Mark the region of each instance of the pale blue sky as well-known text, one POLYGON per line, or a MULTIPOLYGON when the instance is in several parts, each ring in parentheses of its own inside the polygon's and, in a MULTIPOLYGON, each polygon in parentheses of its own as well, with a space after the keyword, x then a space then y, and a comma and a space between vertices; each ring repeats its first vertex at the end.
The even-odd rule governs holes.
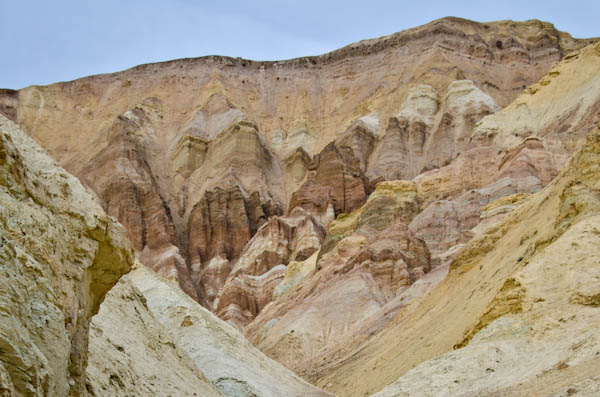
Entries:
POLYGON ((582 38, 600 36, 600 0, 569 1, 505 0, 500 1, 364 0, 329 1, 325 0, 200 1, 188 0, 53 0, 0 0, 0 88, 21 88, 28 85, 70 80, 92 74, 113 72, 144 63, 215 54, 259 60, 273 60, 320 54, 362 39, 377 37, 420 25, 438 18, 451 15, 479 21, 506 19, 523 20, 535 18, 552 22, 560 29, 582 38))

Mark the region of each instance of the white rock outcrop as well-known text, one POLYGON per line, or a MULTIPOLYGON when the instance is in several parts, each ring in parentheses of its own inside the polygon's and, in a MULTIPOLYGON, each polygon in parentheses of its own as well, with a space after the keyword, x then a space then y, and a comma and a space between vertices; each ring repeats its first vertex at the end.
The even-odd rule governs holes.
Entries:
POLYGON ((88 377, 98 395, 193 395, 190 389, 202 396, 219 395, 251 397, 288 396, 325 396, 329 395, 299 378, 289 370, 266 356, 254 347, 232 326, 226 323, 202 307, 174 284, 141 265, 128 274, 114 291, 110 293, 98 316, 94 318, 91 336, 91 357, 88 377), (216 386, 207 385, 206 378, 216 386))

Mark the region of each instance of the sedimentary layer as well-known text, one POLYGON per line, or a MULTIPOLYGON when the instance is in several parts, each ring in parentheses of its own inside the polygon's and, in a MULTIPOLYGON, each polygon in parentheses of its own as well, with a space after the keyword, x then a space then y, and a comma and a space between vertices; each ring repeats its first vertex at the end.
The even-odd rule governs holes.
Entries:
MULTIPOLYGON (((93 76, 69 82, 0 92, 0 111, 18 123, 62 164, 94 190, 106 210, 124 225, 144 262, 164 276, 177 280, 184 291, 211 309, 250 239, 270 217, 289 214, 296 206, 309 210, 327 227, 332 217, 358 209, 381 180, 411 179, 421 173, 446 166, 468 150, 472 128, 480 119, 513 101, 524 88, 540 80, 561 58, 588 43, 556 30, 551 24, 534 20, 525 22, 500 21, 482 24, 455 18, 444 18, 423 26, 381 38, 359 42, 322 56, 272 62, 259 62, 215 56, 143 65, 118 73, 93 76)), ((421 183, 430 196, 426 201, 443 198, 440 188, 453 195, 484 186, 489 180, 483 172, 480 180, 452 187, 438 178, 421 183)), ((477 158, 498 158, 482 149, 473 160, 463 155, 463 163, 473 169, 477 158)))

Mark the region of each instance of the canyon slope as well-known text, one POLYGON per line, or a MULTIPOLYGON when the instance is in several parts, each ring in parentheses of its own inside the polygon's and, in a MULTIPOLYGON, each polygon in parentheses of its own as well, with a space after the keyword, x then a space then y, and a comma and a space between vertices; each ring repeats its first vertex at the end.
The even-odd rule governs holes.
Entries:
POLYGON ((360 352, 343 362, 321 381, 343 384, 343 395, 370 395, 369 387, 382 387, 395 375, 426 359, 375 396, 438 395, 442 393, 452 395, 596 395, 600 390, 600 340, 596 325, 600 320, 598 279, 600 275, 597 246, 600 241, 600 129, 588 137, 582 149, 555 180, 543 190, 529 197, 506 219, 477 236, 454 258, 449 275, 432 293, 394 319, 386 330, 369 341, 360 352))
MULTIPOLYGON (((95 296, 77 324, 75 351, 87 351, 87 323, 108 290, 133 263, 130 245, 139 263, 107 295, 91 325, 88 368, 78 355, 72 388, 94 395, 184 394, 244 396, 294 395, 385 396, 420 395, 513 395, 525 391, 547 394, 598 393, 598 293, 597 230, 600 226, 600 131, 600 42, 596 39, 576 39, 541 20, 479 23, 450 17, 385 37, 362 41, 324 55, 283 61, 263 62, 214 56, 138 66, 125 71, 50 85, 0 91, 0 112, 16 123, 84 184, 111 219, 95 203, 90 213, 115 230, 114 242, 122 266, 95 296), (115 220, 126 229, 130 244, 115 220)), ((41 186, 59 199, 70 192, 47 180, 41 186)), ((35 198, 27 206, 52 205, 35 198)), ((0 126, 18 127, 2 116, 0 126)))
MULTIPOLYGON (((512 102, 520 92, 546 74, 559 59, 590 42, 573 38, 542 21, 477 23, 457 18, 444 18, 423 26, 381 38, 359 42, 324 55, 284 61, 260 62, 214 56, 143 65, 118 73, 94 76, 44 87, 36 86, 0 93, 0 111, 18 123, 60 163, 94 191, 108 213, 122 222, 143 262, 166 277, 177 280, 184 291, 210 309, 224 313, 243 312, 244 323, 256 315, 264 303, 251 303, 257 307, 228 307, 218 295, 240 283, 252 290, 247 281, 227 281, 248 242, 271 217, 289 215, 296 206, 308 210, 325 228, 335 216, 360 208, 379 180, 411 179, 423 172, 449 164, 466 148, 472 128, 481 118, 512 102)), ((294 260, 294 255, 280 263, 269 263, 269 268, 294 260)), ((473 186, 462 186, 463 193, 473 186)))
MULTIPOLYGON (((577 296, 593 289, 597 265, 593 251, 594 243, 587 236, 590 228, 597 227, 598 147, 598 104, 600 100, 600 44, 595 44, 575 53, 555 66, 540 82, 550 82, 533 86, 502 111, 484 118, 473 130, 473 142, 481 142, 480 136, 511 135, 523 125, 533 126, 523 141, 536 143, 531 148, 519 143, 507 158, 518 163, 544 158, 534 154, 550 150, 557 162, 568 143, 573 145, 583 132, 590 136, 578 145, 583 147, 558 177, 538 193, 502 196, 481 209, 480 216, 481 224, 470 230, 474 237, 459 249, 451 261, 449 275, 437 287, 422 295, 391 318, 381 317, 375 335, 364 336, 372 329, 364 327, 297 368, 306 372, 306 376, 339 395, 369 395, 400 378, 395 386, 391 386, 381 395, 435 395, 437 390, 463 390, 467 394, 517 393, 521 382, 531 385, 531 390, 541 386, 553 373, 579 361, 578 355, 567 347, 559 348, 554 341, 561 338, 561 343, 576 345, 581 334, 589 333, 590 343, 595 339, 593 304, 579 304, 577 296), (558 119, 570 121, 561 125, 563 144, 560 149, 544 149, 558 146, 548 125, 558 119), (466 362, 491 364, 485 376, 478 372, 464 378, 469 371, 465 366, 466 362), (423 374, 423 367, 440 376, 430 381, 415 379, 423 374), (548 355, 534 367, 532 359, 537 349, 548 355), (532 116, 528 119, 517 109, 522 107, 532 116), (549 119, 539 118, 536 109, 540 109, 549 119), (512 356, 508 361, 502 361, 500 355, 512 356), (416 382, 411 388, 403 379, 416 382), (497 351, 499 356, 488 355, 490 351, 497 351), (565 311, 570 312, 569 319, 563 318, 565 311), (489 360, 497 360, 495 367, 489 360)), ((549 395, 575 379, 557 374, 562 380, 546 385, 549 395)), ((580 381, 593 388, 598 385, 584 372, 580 381)), ((597 365, 597 356, 581 356, 593 366, 597 365)), ((434 174, 446 172, 441 168, 434 174)))
POLYGON ((87 370, 88 391, 95 396, 113 395, 142 396, 155 395, 194 396, 262 396, 266 397, 287 396, 325 397, 330 395, 305 382, 282 365, 270 359, 253 347, 235 328, 219 319, 183 292, 179 288, 138 263, 136 268, 121 279, 118 285, 110 291, 98 315, 92 319, 90 338, 90 363, 87 370))
POLYGON ((238 331, 203 308, 175 285, 170 284, 139 263, 134 266, 134 252, 122 226, 106 214, 88 190, 75 178, 62 169, 30 138, 8 119, 0 115, 0 237, 2 242, 0 260, 0 394, 7 396, 195 395, 200 396, 325 396, 329 395, 306 382, 250 345, 238 331))
POLYGON ((114 219, 107 216, 100 206, 78 180, 61 168, 30 138, 9 120, 0 115, 0 385, 0 393, 4 396, 37 395, 73 396, 85 394, 85 372, 88 356, 88 332, 91 317, 97 312, 107 292, 133 264, 133 252, 123 229, 114 219))

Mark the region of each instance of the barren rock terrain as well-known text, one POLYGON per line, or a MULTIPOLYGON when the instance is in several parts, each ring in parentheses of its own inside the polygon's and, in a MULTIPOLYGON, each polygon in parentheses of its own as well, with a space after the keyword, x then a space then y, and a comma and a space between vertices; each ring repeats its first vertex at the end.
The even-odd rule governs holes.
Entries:
POLYGON ((107 292, 133 264, 133 252, 122 227, 113 219, 107 216, 99 205, 78 180, 61 168, 30 138, 23 133, 13 122, 0 115, 0 393, 7 396, 36 395, 79 395, 85 392, 85 369, 88 357, 88 334, 90 319, 97 311, 107 292))
MULTIPOLYGON (((469 143, 472 128, 481 118, 512 102, 527 86, 537 82, 565 55, 588 44, 539 21, 477 23, 456 18, 448 18, 379 39, 361 41, 325 55, 274 62, 258 62, 220 57, 205 57, 138 66, 127 71, 91 77, 44 87, 29 87, 17 92, 1 92, 0 110, 20 124, 65 167, 93 189, 107 212, 123 223, 143 261, 164 276, 175 279, 189 295, 211 309, 247 243, 270 217, 288 214, 299 205, 320 218, 324 226, 335 216, 360 208, 379 180, 411 179, 425 171, 442 167, 464 152, 469 143)), ((499 157, 480 152, 477 158, 499 157)), ((472 186, 460 186, 463 192, 472 186)))
POLYGON ((125 71, 14 91, 0 89, 0 227, 2 234, 0 305, 0 391, 7 395, 174 395, 281 396, 594 395, 600 392, 599 277, 600 177, 600 42, 596 39, 576 39, 540 20, 479 23, 451 17, 391 35, 359 42, 324 55, 282 61, 260 62, 215 56, 142 65, 125 71), (23 131, 33 138, 81 183, 57 165, 23 131))
POLYGON ((329 395, 304 381, 280 364, 270 359, 253 347, 235 328, 219 319, 173 285, 139 263, 136 269, 129 273, 109 294, 99 315, 93 318, 91 336, 90 363, 87 374, 88 380, 95 395, 170 395, 226 396, 325 396, 329 395), (131 326, 122 327, 124 321, 131 326))
MULTIPOLYGON (((460 321, 453 320, 444 337, 436 340, 446 344, 456 337, 455 350, 421 363, 375 396, 434 395, 505 395, 526 394, 549 395, 572 394, 593 395, 600 392, 598 372, 600 365, 600 339, 595 325, 600 321, 598 306, 600 267, 596 248, 600 242, 600 200, 598 194, 600 171, 600 130, 589 136, 581 151, 551 185, 529 198, 505 221, 474 239, 454 260, 450 275, 437 292, 441 293, 448 288, 465 291, 474 290, 467 286, 475 280, 482 286, 471 296, 455 293, 453 302, 438 300, 430 310, 437 311, 444 308, 440 316, 449 316, 456 310, 461 311, 460 321), (465 301, 469 309, 463 311, 465 301), (456 334, 462 327, 463 335, 456 334)), ((422 305, 426 307, 440 296, 434 292, 422 305)))
MULTIPOLYGON (((562 173, 542 190, 533 195, 505 196, 485 206, 479 218, 484 221, 470 232, 475 236, 463 247, 458 249, 451 261, 449 276, 431 292, 399 312, 377 335, 367 338, 359 334, 330 349, 325 355, 314 359, 302 366, 310 379, 340 395, 368 395, 382 388, 424 361, 429 365, 442 365, 443 359, 429 361, 453 349, 459 349, 446 358, 453 361, 462 354, 469 354, 471 338, 483 337, 481 331, 495 320, 511 323, 511 314, 537 310, 538 304, 547 300, 559 312, 560 302, 574 300, 571 282, 584 288, 584 284, 572 280, 596 270, 592 255, 587 266, 576 267, 572 276, 564 276, 564 270, 550 270, 557 266, 573 264, 573 258, 560 260, 563 244, 551 245, 564 234, 577 240, 580 232, 570 231, 580 220, 593 223, 599 174, 597 167, 597 135, 595 122, 567 130, 564 135, 576 137, 592 129, 581 149, 562 173), (551 264, 540 265, 538 279, 554 291, 552 298, 541 298, 526 309, 514 294, 525 294, 527 281, 517 277, 527 264, 528 273, 539 255, 540 261, 554 259, 551 264), (553 277, 565 278, 563 288, 551 281, 553 277), (557 249, 556 254, 545 252, 557 249), (498 309, 494 300, 500 300, 498 309)), ((579 63, 583 72, 574 79, 566 80, 556 88, 564 94, 557 101, 564 100, 565 107, 556 107, 554 118, 563 117, 562 110, 569 112, 568 101, 570 91, 580 89, 584 81, 593 86, 599 73, 583 73, 588 68, 600 71, 600 53, 596 44, 561 62, 548 74, 575 67, 573 62, 579 63)), ((472 394, 498 392, 505 388, 514 392, 525 379, 534 380, 525 376, 523 367, 506 362, 515 377, 506 376, 502 384, 470 385, 472 394)), ((521 113, 511 111, 512 105, 498 113, 485 118, 474 130, 475 136, 488 121, 504 116, 503 129, 510 130, 524 121, 521 113)), ((436 395, 435 390, 451 390, 448 385, 435 389, 437 381, 407 391, 411 395, 425 393, 436 395)), ((545 100, 543 88, 532 99, 527 91, 515 101, 531 100, 530 107, 545 100)), ((405 388, 402 377, 396 387, 390 387, 384 395, 403 395, 405 388)), ((563 329, 556 332, 564 337, 570 335, 563 343, 575 343, 576 332, 563 329)), ((537 150, 553 153, 553 148, 544 148, 546 140, 540 137, 537 150)), ((588 108, 586 119, 600 116, 594 109, 596 102, 588 108)), ((531 364, 530 351, 522 350, 524 366, 531 364)), ((538 124, 542 130, 533 130, 531 135, 541 135, 547 131, 545 124, 538 124)), ((511 348, 520 349, 511 337, 519 335, 509 332, 508 339, 511 348)), ((528 373, 533 377, 545 375, 545 370, 538 369, 528 373)), ((539 330, 531 319, 528 327, 539 330)), ((538 343, 537 337, 522 343, 538 343)), ((583 95, 578 103, 585 104, 587 98, 583 95)), ((545 346, 551 350, 553 345, 548 339, 545 346)), ((492 345, 477 345, 486 351, 492 345)), ((466 374, 469 370, 463 367, 457 370, 466 374)), ((540 287, 530 285, 529 293, 540 287)), ((574 314, 578 306, 568 306, 574 314)), ((529 171, 539 172, 533 167, 528 167, 529 171)), ((594 96, 598 93, 593 90, 588 94, 594 96)), ((559 150, 554 158, 561 159, 559 150)), ((471 356, 466 361, 479 360, 471 356)), ((570 356, 560 356, 559 361, 570 356)), ((526 143, 532 139, 525 136, 526 143)))

